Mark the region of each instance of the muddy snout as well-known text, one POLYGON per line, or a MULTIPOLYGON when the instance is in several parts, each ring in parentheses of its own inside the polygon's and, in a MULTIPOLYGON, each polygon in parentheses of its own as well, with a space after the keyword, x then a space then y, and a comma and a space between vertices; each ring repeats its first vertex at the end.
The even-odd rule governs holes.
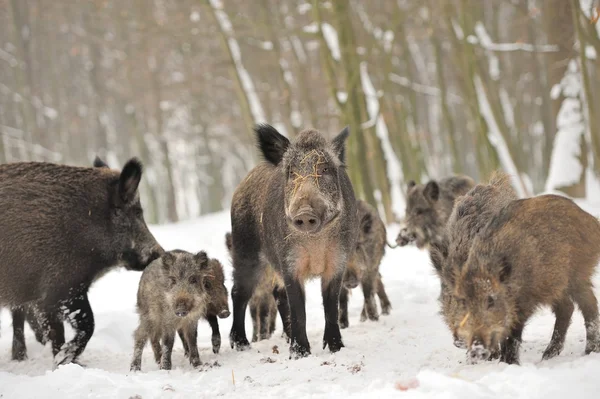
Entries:
POLYGON ((359 285, 359 281, 357 277, 355 276, 349 276, 344 280, 344 284, 345 288, 349 289, 353 289, 357 287, 359 285))
POLYGON ((226 318, 230 316, 230 311, 227 309, 223 310, 218 314, 219 319, 220 318, 226 318))
POLYGON ((484 346, 481 340, 475 340, 472 344, 467 354, 467 359, 469 363, 474 364, 480 362, 485 361, 489 359, 491 355, 491 351, 484 346))
POLYGON ((292 223, 295 228, 300 231, 304 233, 315 233, 320 229, 322 221, 318 214, 312 207, 308 206, 304 206, 299 209, 292 218, 292 223))
POLYGON ((192 297, 186 296, 180 296, 175 300, 174 307, 175 315, 179 317, 186 317, 189 313, 193 311, 194 305, 194 301, 192 297))

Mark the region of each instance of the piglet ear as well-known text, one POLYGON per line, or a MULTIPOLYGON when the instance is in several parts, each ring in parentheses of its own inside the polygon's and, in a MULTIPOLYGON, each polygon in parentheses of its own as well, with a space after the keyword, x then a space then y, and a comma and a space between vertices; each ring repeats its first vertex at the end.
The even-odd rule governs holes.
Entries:
POLYGON ((279 133, 273 126, 266 124, 257 124, 254 129, 257 139, 259 148, 264 158, 269 162, 275 166, 279 165, 291 142, 284 136, 279 133))
POLYGON ((109 168, 108 164, 102 160, 99 156, 96 156, 93 163, 93 167, 98 168, 109 168))
POLYGON ((345 153, 345 147, 346 141, 350 133, 348 125, 332 140, 332 144, 334 151, 338 157, 339 160, 344 164, 346 160, 345 153))
POLYGON ((438 200, 439 198, 439 186, 437 182, 434 180, 430 180, 427 184, 424 189, 423 193, 430 201, 434 202, 438 200))
POLYGON ((409 180, 407 184, 407 188, 409 189, 413 188, 416 184, 417 183, 413 180, 409 180))
POLYGON ((167 252, 161 257, 162 267, 164 271, 169 271, 175 262, 176 258, 175 254, 171 252, 167 252))
POLYGON ((207 267, 208 263, 209 260, 206 252, 204 251, 200 251, 194 255, 194 262, 199 265, 203 268, 207 267))
POLYGON ((141 180, 143 168, 141 162, 136 158, 132 158, 124 166, 120 175, 118 189, 120 199, 124 202, 127 203, 134 199, 141 180))

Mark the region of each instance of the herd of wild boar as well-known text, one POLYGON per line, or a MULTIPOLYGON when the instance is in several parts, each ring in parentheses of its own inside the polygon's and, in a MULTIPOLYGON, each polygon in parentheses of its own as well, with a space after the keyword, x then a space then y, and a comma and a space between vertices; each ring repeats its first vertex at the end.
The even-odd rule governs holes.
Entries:
MULTIPOLYGON (((142 272, 137 295, 138 326, 135 332, 131 371, 141 370, 142 352, 148 340, 160 369, 171 369, 172 350, 177 335, 193 368, 201 365, 197 342, 198 320, 205 319, 212 329, 212 350, 218 354, 222 342, 218 319, 231 316, 223 265, 203 251, 194 254, 181 250, 164 251, 145 224, 138 191, 143 166, 134 157, 118 172, 96 157, 92 167, 74 167, 48 163, 26 162, 0 165, 0 306, 10 308, 13 322, 12 360, 27 358, 24 330, 26 320, 41 344, 51 343, 55 365, 76 362, 94 333, 94 316, 87 295, 92 283, 116 266, 142 272), (73 339, 65 344, 64 321, 76 331, 73 339)), ((541 305, 551 306, 557 320, 543 360, 560 354, 576 303, 584 316, 587 339, 585 353, 600 352, 600 323, 597 300, 593 291, 592 276, 600 260, 600 222, 567 198, 549 194, 519 200, 506 175, 498 172, 486 183, 477 184, 467 176, 454 176, 424 184, 408 183, 405 221, 396 241, 400 247, 411 243, 428 250, 441 285, 439 300, 442 316, 453 337, 455 347, 466 349, 469 362, 496 359, 512 364, 519 364, 519 348, 525 323, 541 305)), ((275 331, 278 315, 290 346, 290 359, 308 356, 312 350, 306 332, 305 281, 320 276, 325 320, 322 347, 337 353, 344 345, 340 329, 349 327, 348 300, 351 290, 360 285, 365 298, 360 321, 380 319, 376 296, 384 316, 392 310, 379 269, 387 245, 385 225, 374 208, 356 197, 346 170, 345 143, 350 131, 346 128, 329 142, 316 130, 304 130, 292 143, 268 124, 259 124, 254 129, 264 161, 250 171, 234 192, 231 205, 231 231, 224 238, 233 267, 231 347, 242 351, 250 346, 245 327, 246 310, 249 306, 253 325, 252 342, 270 338, 275 331)))

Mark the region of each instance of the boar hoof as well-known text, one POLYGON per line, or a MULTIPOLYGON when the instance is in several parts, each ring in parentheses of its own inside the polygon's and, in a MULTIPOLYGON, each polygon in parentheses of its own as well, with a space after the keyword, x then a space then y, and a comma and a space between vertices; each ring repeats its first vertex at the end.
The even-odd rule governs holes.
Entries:
POLYGON ((509 354, 504 354, 500 357, 500 361, 511 365, 520 365, 519 358, 518 360, 518 355, 514 353, 507 353, 509 354))
POLYGON ((585 352, 586 356, 587 355, 593 352, 596 353, 600 353, 600 340, 596 341, 588 341, 586 345, 585 352))
POLYGON ((340 320, 339 325, 341 329, 344 329, 349 327, 349 321, 347 320, 340 320))
POLYGON ((220 335, 213 335, 211 340, 212 342, 212 349, 214 354, 218 354, 221 344, 221 339, 220 335))
POLYGON ((141 371, 141 365, 136 363, 132 363, 130 367, 130 371, 133 372, 137 372, 141 371))
POLYGON ((544 352, 542 358, 542 360, 548 360, 555 357, 559 355, 562 350, 562 346, 550 344, 548 347, 544 352))
POLYGON ((381 314, 384 315, 388 315, 390 314, 391 306, 392 305, 385 305, 387 306, 382 306, 382 310, 381 314))
POLYGON ((236 334, 232 332, 230 335, 230 344, 232 349, 235 349, 234 348, 238 351, 243 351, 250 348, 250 344, 247 339, 246 337, 238 337, 237 334, 236 334))
POLYGON ((296 342, 297 343, 292 343, 290 347, 290 357, 288 358, 296 360, 302 358, 307 357, 311 354, 310 347, 309 345, 302 345, 296 342))
POLYGON ((170 361, 163 361, 160 366, 160 370, 170 370, 172 369, 172 365, 170 361))
POLYGON ((344 346, 339 328, 330 327, 332 328, 326 328, 323 339, 323 348, 324 350, 328 345, 330 350, 333 353, 338 352, 344 346))
POLYGON ((190 360, 190 364, 191 364, 193 368, 197 368, 201 366, 202 364, 199 357, 197 357, 190 360))
POLYGON ((27 356, 26 351, 20 350, 18 351, 13 351, 12 354, 12 360, 15 361, 23 361, 27 359, 27 356))

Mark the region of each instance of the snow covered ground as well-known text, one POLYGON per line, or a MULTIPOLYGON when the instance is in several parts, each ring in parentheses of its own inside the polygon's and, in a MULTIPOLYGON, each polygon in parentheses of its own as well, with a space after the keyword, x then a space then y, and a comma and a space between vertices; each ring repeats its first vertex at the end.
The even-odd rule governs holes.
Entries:
MULTIPOLYGON (((309 358, 289 361, 288 345, 281 336, 281 325, 272 339, 253 344, 251 350, 242 353, 230 350, 228 336, 232 318, 220 320, 223 343, 219 355, 211 353, 209 324, 200 322, 199 335, 200 356, 205 365, 203 372, 193 370, 185 358, 179 339, 174 350, 172 371, 160 371, 153 361, 150 348, 146 347, 141 373, 129 373, 132 351, 132 334, 138 322, 134 307, 139 273, 120 270, 108 274, 92 287, 90 297, 95 314, 96 331, 81 359, 86 368, 75 365, 62 366, 53 371, 50 349, 37 343, 28 327, 26 333, 30 359, 20 363, 10 361, 11 319, 6 309, 2 313, 2 334, 0 338, 0 396, 4 398, 131 398, 211 398, 300 397, 327 398, 360 397, 451 398, 597 398, 600 391, 600 354, 583 356, 585 333, 580 312, 575 313, 563 353, 552 361, 540 362, 542 353, 550 338, 554 320, 550 311, 544 310, 533 319, 525 330, 521 367, 492 363, 471 366, 464 363, 465 353, 453 346, 451 337, 438 314, 439 283, 433 272, 426 252, 410 247, 388 251, 380 269, 393 307, 391 315, 381 317, 379 322, 359 322, 362 301, 360 289, 354 291, 350 304, 350 327, 342 332, 346 347, 335 355, 321 349, 324 320, 318 279, 307 285, 307 327, 313 353, 309 358), (278 346, 279 353, 274 353, 273 346, 278 346)), ((227 286, 231 290, 231 268, 224 244, 224 233, 229 230, 229 212, 223 212, 176 225, 152 227, 153 232, 166 249, 207 250, 210 256, 220 258, 227 270, 227 286)), ((387 231, 391 242, 397 232, 397 226, 387 231)), ((247 315, 247 334, 251 334, 251 321, 247 315)))

